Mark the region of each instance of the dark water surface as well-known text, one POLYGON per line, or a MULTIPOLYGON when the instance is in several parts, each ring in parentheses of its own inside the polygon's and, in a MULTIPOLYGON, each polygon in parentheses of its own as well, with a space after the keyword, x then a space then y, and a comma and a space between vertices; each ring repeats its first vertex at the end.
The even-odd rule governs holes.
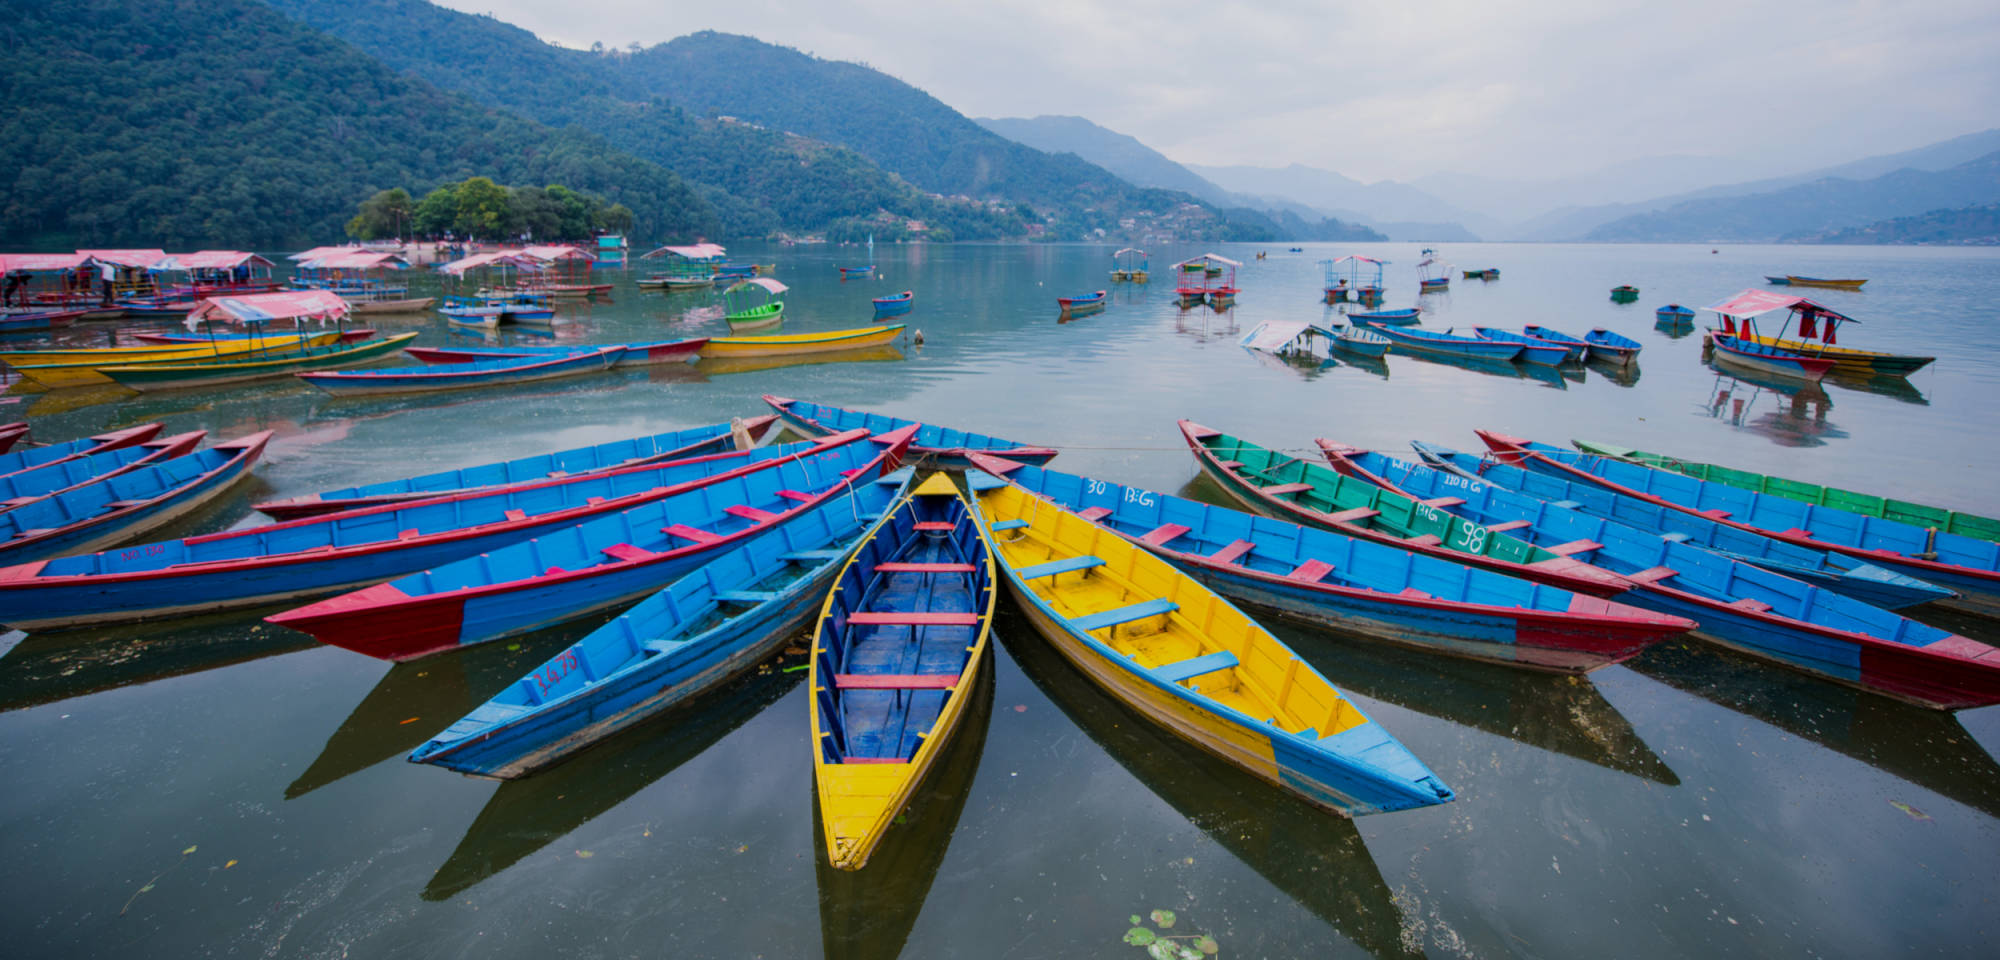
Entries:
MULTIPOLYGON (((834 877, 818 848, 802 673, 760 673, 534 778, 501 785, 403 761, 409 751, 592 624, 393 667, 237 616, 28 638, 0 659, 0 900, 8 957, 243 956, 1144 957, 1120 941, 1129 915, 1175 909, 1179 932, 1212 932, 1226 956, 1995 956, 2000 923, 2000 709, 1940 715, 1688 643, 1574 680, 1426 656, 1287 625, 1269 625, 1456 788, 1454 804, 1349 821, 1322 814, 1147 725, 1082 679, 1010 610, 1000 621, 991 695, 868 871, 834 877)), ((1115 287, 1105 312, 1059 324, 1054 299, 1106 287, 1110 247, 878 247, 881 279, 842 284, 833 268, 858 250, 739 248, 793 287, 785 333, 865 325, 871 296, 915 289, 909 324, 926 338, 850 362, 626 372, 490 392, 340 401, 288 383, 139 397, 49 395, 14 404, 51 441, 156 419, 221 438, 270 427, 278 433, 254 482, 174 534, 255 522, 247 503, 756 414, 766 392, 862 407, 1064 448, 1055 468, 1179 493, 1196 474, 1173 423, 1185 416, 1273 447, 1305 449, 1316 435, 1405 455, 1411 438, 1476 449, 1475 426, 1547 440, 1596 439, 1996 514, 1999 250, 1457 244, 1442 251, 1461 267, 1504 271, 1423 299, 1426 327, 1608 326, 1645 344, 1639 369, 1541 377, 1393 355, 1376 365, 1278 361, 1235 346, 1259 321, 1321 317, 1319 259, 1352 251, 1389 257, 1390 308, 1413 302, 1414 245, 1251 255, 1235 310, 1177 309, 1166 265, 1199 249, 1155 251, 1153 284, 1115 287), (1841 342, 1942 357, 1906 383, 1760 384, 1703 366, 1698 337, 1656 331, 1652 310, 1670 301, 1698 307, 1778 273, 1871 277, 1866 293, 1810 293, 1859 319, 1841 342), (1607 300, 1620 282, 1644 291, 1631 306, 1607 300)), ((582 343, 724 332, 685 313, 707 297, 636 292, 622 273, 615 303, 567 309, 555 336, 582 343)), ((435 345, 449 340, 440 319, 367 319, 435 345)), ((1993 640, 1993 624, 1925 618, 1993 640)))

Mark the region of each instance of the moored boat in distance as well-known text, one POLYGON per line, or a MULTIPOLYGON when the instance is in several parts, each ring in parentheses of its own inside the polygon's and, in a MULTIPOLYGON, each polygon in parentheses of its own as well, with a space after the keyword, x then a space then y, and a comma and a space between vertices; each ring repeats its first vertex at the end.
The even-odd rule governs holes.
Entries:
POLYGON ((1380 333, 1361 325, 1349 324, 1337 328, 1334 333, 1333 346, 1337 350, 1369 357, 1382 357, 1391 351, 1391 341, 1380 333))
POLYGON ((1849 278, 1822 278, 1794 275, 1787 275, 1782 277, 1766 276, 1767 282, 1774 285, 1817 287, 1858 291, 1869 281, 1864 278, 1859 279, 1849 278))
POLYGON ((613 366, 620 367, 689 362, 696 358, 709 337, 649 342, 561 346, 515 344, 501 347, 405 347, 404 354, 427 364, 456 364, 512 357, 543 356, 575 353, 609 347, 623 347, 613 366))
POLYGON ((1420 308, 1412 307, 1394 310, 1355 312, 1346 313, 1346 318, 1353 323, 1364 324, 1411 325, 1419 322, 1420 308))
POLYGON ((253 504, 254 509, 280 520, 403 502, 428 499, 658 463, 749 448, 759 444, 780 419, 775 415, 765 415, 744 420, 652 435, 402 479, 253 504))
POLYGON ((819 817, 830 864, 837 869, 861 870, 957 731, 985 664, 998 588, 989 536, 947 475, 934 474, 896 502, 845 562, 821 609, 810 650, 810 726, 819 817))
POLYGON ((1424 764, 1285 644, 1215 593, 1115 534, 991 475, 970 473, 974 517, 992 537, 993 549, 1008 585, 1036 630, 1082 673, 1145 718, 1275 786, 1284 788, 1312 803, 1350 816, 1448 803, 1455 794, 1424 764))
POLYGON ((371 362, 392 354, 418 336, 414 331, 379 340, 306 348, 242 360, 100 367, 99 371, 121 386, 142 392, 205 387, 283 377, 300 371, 333 369, 371 362))
POLYGON ((803 436, 816 437, 859 428, 881 433, 913 426, 917 430, 910 448, 910 457, 923 465, 942 470, 965 470, 969 465, 968 456, 973 453, 989 454, 1023 462, 1041 464, 1055 457, 1059 451, 1051 448, 1028 445, 1007 439, 888 416, 766 394, 761 398, 775 410, 788 428, 803 436))
POLYGON ((903 324, 826 331, 815 333, 736 337, 713 337, 700 349, 699 356, 708 358, 775 357, 849 350, 888 344, 901 335, 906 328, 903 324))
POLYGON ((1529 324, 1525 326, 1522 331, 1524 336, 1547 343, 1560 345, 1568 350, 1568 360, 1583 361, 1589 345, 1585 340, 1545 326, 1529 324))
POLYGON ((909 312, 913 304, 914 291, 905 291, 895 295, 873 299, 872 304, 877 317, 898 316, 909 312))
POLYGON ((1628 659, 1649 645, 1693 629, 1694 623, 1428 556, 1413 556, 1395 547, 1149 491, 985 457, 975 457, 978 467, 1156 554, 1221 594, 1299 621, 1336 627, 1377 641, 1550 672, 1581 673, 1628 659))
POLYGON ((1606 362, 1619 366, 1628 366, 1635 363, 1643 345, 1634 340, 1603 328, 1593 328, 1584 335, 1583 339, 1588 346, 1589 360, 1606 362))
POLYGON ((908 486, 915 471, 905 468, 834 498, 784 527, 751 539, 676 580, 560 652, 418 747, 408 759, 476 775, 512 779, 554 765, 599 741, 657 715, 753 667, 792 640, 819 610, 828 590, 855 545, 908 486))
POLYGON ((1684 324, 1693 322, 1696 313, 1693 309, 1677 304, 1670 303, 1655 310, 1658 323, 1675 324, 1684 324))
POLYGON ((1934 362, 1934 357, 1897 354, 1838 346, 1838 328, 1844 324, 1860 322, 1806 298, 1755 289, 1747 289, 1703 309, 1719 314, 1723 322, 1722 334, 1733 335, 1750 344, 1834 363, 1830 371, 1856 377, 1906 376, 1934 362), (1756 327, 1757 318, 1782 310, 1798 321, 1797 339, 1787 339, 1782 335, 1787 323, 1779 322, 1779 336, 1760 335, 1756 327))
POLYGON ((1505 361, 1512 360, 1523 352, 1524 343, 1454 335, 1448 332, 1440 333, 1425 330, 1407 329, 1356 320, 1374 329, 1406 352, 1413 351, 1454 356, 1505 361))
POLYGON ((1570 360, 1571 353, 1567 346, 1548 342, 1519 333, 1475 325, 1473 332, 1480 339, 1520 345, 1520 352, 1513 358, 1531 363, 1554 366, 1570 360))
POLYGON ((360 371, 300 371, 295 376, 323 391, 338 396, 365 396, 418 393, 528 383, 609 370, 624 351, 622 344, 561 354, 495 358, 468 362, 360 371))
POLYGON ((1108 293, 1104 289, 1091 294, 1073 297, 1061 297, 1057 298, 1060 307, 1065 311, 1080 308, 1102 306, 1108 293))

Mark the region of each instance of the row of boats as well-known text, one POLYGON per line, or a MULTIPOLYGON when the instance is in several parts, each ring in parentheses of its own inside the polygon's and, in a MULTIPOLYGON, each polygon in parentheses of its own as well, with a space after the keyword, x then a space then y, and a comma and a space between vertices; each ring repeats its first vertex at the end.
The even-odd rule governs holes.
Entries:
POLYGON ((213 498, 247 473, 266 435, 156 459, 158 425, 0 457, 0 479, 12 483, 0 567, 0 624, 39 631, 304 602, 266 620, 371 656, 408 661, 601 613, 625 610, 417 748, 411 759, 485 776, 522 777, 746 671, 810 628, 811 740, 826 848, 833 866, 859 869, 921 784, 980 683, 1001 583, 1036 630, 1085 677, 1160 726, 1311 802, 1352 815, 1448 802, 1452 790, 1303 659, 1233 603, 1371 639, 1540 670, 1585 673, 1687 632, 1809 673, 1935 709, 2000 703, 2000 651, 1893 612, 1936 602, 2000 614, 2000 521, 1593 443, 1570 451, 1488 431, 1484 456, 1421 443, 1407 461, 1321 439, 1308 459, 1183 420, 1178 429, 1205 476, 1247 512, 1046 468, 1056 449, 770 395, 768 416, 256 505, 276 523, 105 551, 213 498), (807 441, 764 444, 780 423, 807 441))

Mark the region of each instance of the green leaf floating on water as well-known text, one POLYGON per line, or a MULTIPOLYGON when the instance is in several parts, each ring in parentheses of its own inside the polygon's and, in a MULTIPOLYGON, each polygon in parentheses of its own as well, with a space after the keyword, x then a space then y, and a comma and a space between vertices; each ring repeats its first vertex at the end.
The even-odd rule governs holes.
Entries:
POLYGON ((1130 925, 1137 926, 1143 922, 1142 918, 1138 915, 1131 915, 1129 919, 1130 925))
POLYGON ((1156 942, 1156 934, 1149 928, 1134 925, 1124 936, 1123 940, 1128 944, 1139 946, 1145 946, 1156 942))
POLYGON ((1180 948, 1169 940, 1157 940, 1147 946, 1147 951, 1152 960, 1179 960, 1180 948))
POLYGON ((1169 929, 1173 927, 1176 921, 1176 916, 1173 911, 1165 909, 1155 909, 1150 915, 1152 920, 1162 928, 1169 929))
POLYGON ((1213 955, 1219 952, 1219 945, 1213 937, 1208 935, 1202 935, 1194 941, 1194 947, 1203 955, 1213 955))

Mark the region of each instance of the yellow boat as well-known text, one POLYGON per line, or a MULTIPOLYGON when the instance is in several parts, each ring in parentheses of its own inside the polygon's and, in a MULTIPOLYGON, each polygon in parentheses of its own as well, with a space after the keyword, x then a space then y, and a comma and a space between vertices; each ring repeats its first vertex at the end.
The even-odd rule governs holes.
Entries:
POLYGON ((698 355, 703 358, 728 358, 782 356, 843 350, 887 344, 901 335, 906 326, 899 324, 810 333, 764 336, 711 338, 698 355))
POLYGON ((848 560, 822 608, 814 635, 809 683, 815 778, 822 830, 831 866, 846 870, 861 869, 934 764, 967 713, 986 656, 997 589, 991 548, 969 505, 945 474, 934 474, 890 508, 848 560))
POLYGON ((845 350, 803 355, 759 357, 707 358, 694 365, 679 364, 649 368, 649 375, 665 370, 677 373, 683 371, 701 377, 757 372, 788 367, 840 363, 884 362, 904 360, 906 356, 894 345, 878 345, 845 350))
MULTIPOLYGON (((141 365, 165 365, 213 362, 220 358, 242 359, 295 350, 302 346, 324 346, 336 343, 341 335, 338 330, 304 335, 290 335, 239 341, 217 341, 193 347, 150 348, 153 353, 109 354, 90 359, 61 362, 36 362, 10 363, 25 381, 49 389, 108 384, 114 381, 100 370, 108 366, 141 365)), ((91 351, 62 351, 68 353, 87 353, 91 351)), ((102 348, 106 350, 117 350, 125 348, 102 348)))
MULTIPOLYGON (((1008 584, 1032 624, 1078 670, 1147 719, 1261 778, 1323 807, 1349 815, 1446 803, 1454 795, 1427 767, 1274 635, 1198 582, 1109 530, 980 470, 967 471, 976 516, 989 535, 1008 584)), ((1165 538, 1188 530, 1162 519, 1154 535, 1165 538)))
POLYGON ((1865 377, 1881 374, 1904 376, 1932 362, 1935 358, 1870 351, 1746 332, 1738 338, 1801 353, 1808 356, 1834 361, 1833 372, 1865 377))
POLYGON ((161 345, 154 344, 95 348, 0 351, 0 361, 11 367, 97 362, 102 363, 139 363, 196 354, 207 356, 221 355, 255 349, 286 348, 297 345, 302 336, 309 336, 314 344, 330 343, 339 333, 308 334, 285 334, 255 339, 227 339, 210 342, 161 345))

